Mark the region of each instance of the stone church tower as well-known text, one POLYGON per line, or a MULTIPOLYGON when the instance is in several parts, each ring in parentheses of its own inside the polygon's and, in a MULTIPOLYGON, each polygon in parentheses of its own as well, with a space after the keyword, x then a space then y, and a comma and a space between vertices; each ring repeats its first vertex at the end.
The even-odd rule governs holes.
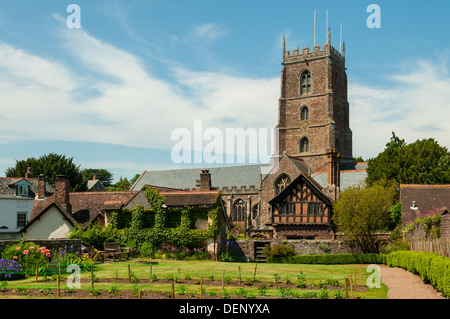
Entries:
POLYGON ((347 98, 347 78, 345 64, 345 42, 342 54, 332 47, 329 32, 328 41, 321 50, 320 45, 313 47, 312 51, 307 47, 300 50, 296 49, 291 52, 285 50, 285 39, 283 39, 283 68, 281 74, 281 95, 279 99, 278 122, 276 129, 278 129, 278 154, 281 158, 284 152, 290 156, 302 159, 310 166, 313 172, 326 171, 331 152, 336 153, 341 165, 353 162, 352 149, 352 132, 349 126, 349 104, 347 98))

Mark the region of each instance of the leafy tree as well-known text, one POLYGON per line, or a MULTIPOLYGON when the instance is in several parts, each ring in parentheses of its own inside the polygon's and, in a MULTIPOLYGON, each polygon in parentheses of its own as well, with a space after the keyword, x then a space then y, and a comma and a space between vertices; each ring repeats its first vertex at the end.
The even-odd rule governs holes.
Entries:
POLYGON ((108 191, 127 191, 130 189, 131 185, 131 184, 125 176, 125 178, 121 177, 120 176, 120 180, 114 184, 114 185, 107 188, 108 191))
POLYGON ((354 157, 353 160, 355 163, 365 162, 363 158, 364 157, 358 156, 360 157, 354 157))
POLYGON ((96 179, 101 181, 104 186, 108 187, 113 185, 113 174, 109 171, 105 169, 94 169, 90 168, 88 169, 84 169, 81 171, 83 178, 85 181, 90 180, 95 176, 96 179))
POLYGON ((389 183, 393 182, 397 184, 446 184, 450 183, 450 154, 446 148, 441 146, 432 138, 420 140, 410 144, 407 144, 393 133, 390 142, 386 144, 386 149, 375 158, 369 160, 367 171, 367 183, 370 185, 383 180, 389 183))
POLYGON ((359 186, 350 187, 341 193, 339 200, 333 203, 333 219, 337 226, 338 230, 343 232, 354 240, 363 253, 379 253, 382 240, 375 236, 376 232, 384 229, 390 220, 389 209, 392 207, 396 193, 394 186, 386 187, 375 183, 374 185, 365 187, 359 186))
POLYGON ((133 185, 139 177, 141 174, 140 175, 139 173, 135 175, 130 181, 131 185, 133 185))
POLYGON ((24 177, 28 167, 31 167, 34 177, 36 177, 41 174, 44 174, 48 183, 54 185, 56 175, 65 175, 69 177, 70 181, 70 187, 71 191, 81 191, 86 189, 86 184, 83 179, 80 169, 80 166, 73 163, 73 157, 68 159, 65 155, 61 155, 54 153, 49 153, 51 154, 44 155, 38 158, 31 157, 24 160, 16 160, 16 166, 6 169, 5 173, 7 177, 24 177))

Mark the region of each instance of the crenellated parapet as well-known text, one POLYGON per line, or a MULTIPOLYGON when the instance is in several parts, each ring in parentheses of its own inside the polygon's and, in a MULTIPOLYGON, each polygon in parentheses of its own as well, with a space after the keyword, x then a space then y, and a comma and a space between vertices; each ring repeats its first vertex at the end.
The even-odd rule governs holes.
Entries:
POLYGON ((301 50, 297 48, 291 51, 289 50, 285 50, 285 41, 283 38, 283 64, 295 63, 327 57, 333 58, 335 60, 345 68, 345 42, 344 44, 342 53, 337 50, 329 43, 324 44, 323 48, 319 45, 313 46, 312 51, 310 47, 305 47, 301 50))

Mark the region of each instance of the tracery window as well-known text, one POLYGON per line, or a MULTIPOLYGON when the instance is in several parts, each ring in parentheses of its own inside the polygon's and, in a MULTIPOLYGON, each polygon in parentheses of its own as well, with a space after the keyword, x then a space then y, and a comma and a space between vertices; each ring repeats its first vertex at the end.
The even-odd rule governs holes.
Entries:
POLYGON ((286 188, 291 182, 291 180, 289 176, 285 174, 283 174, 279 176, 275 182, 274 187, 275 185, 275 195, 279 194, 282 190, 286 188))
POLYGON ((300 81, 300 89, 301 95, 310 95, 311 93, 311 82, 312 84, 311 77, 311 73, 307 70, 306 70, 301 74, 300 81))
POLYGON ((245 220, 245 204, 243 200, 241 199, 239 199, 235 201, 233 205, 233 221, 238 222, 244 222, 245 220))

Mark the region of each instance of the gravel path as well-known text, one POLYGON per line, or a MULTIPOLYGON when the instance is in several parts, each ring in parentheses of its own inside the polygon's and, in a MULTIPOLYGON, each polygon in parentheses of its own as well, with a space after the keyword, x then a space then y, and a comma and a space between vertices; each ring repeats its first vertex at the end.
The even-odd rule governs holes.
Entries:
POLYGON ((446 299, 440 292, 436 291, 432 285, 423 283, 418 275, 415 275, 401 268, 394 268, 384 265, 380 265, 381 281, 388 287, 388 291, 387 295, 388 299, 446 299))

